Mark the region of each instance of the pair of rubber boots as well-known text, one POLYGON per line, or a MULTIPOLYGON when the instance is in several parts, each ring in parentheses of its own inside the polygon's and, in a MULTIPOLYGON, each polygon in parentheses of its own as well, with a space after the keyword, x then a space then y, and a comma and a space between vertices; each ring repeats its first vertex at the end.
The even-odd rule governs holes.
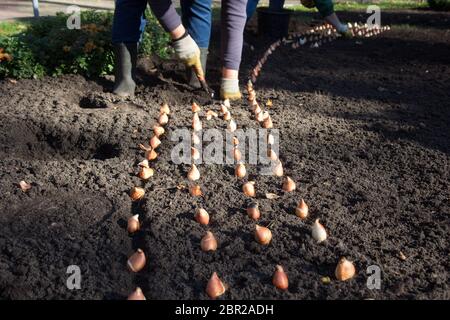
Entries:
MULTIPOLYGON (((115 83, 113 93, 122 97, 134 96, 136 86, 135 79, 135 74, 138 50, 138 43, 119 43, 114 45, 115 63, 115 83)), ((187 68, 186 71, 187 81, 189 85, 197 89, 202 87, 195 73, 191 68, 187 68)), ((200 48, 200 58, 203 70, 205 74, 208 52, 208 48, 200 48)))

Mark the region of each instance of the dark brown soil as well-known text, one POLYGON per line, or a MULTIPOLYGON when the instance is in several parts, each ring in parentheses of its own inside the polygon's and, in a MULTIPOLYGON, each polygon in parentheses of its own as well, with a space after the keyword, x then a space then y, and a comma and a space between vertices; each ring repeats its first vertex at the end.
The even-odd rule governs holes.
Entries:
MULTIPOLYGON (((267 247, 259 246, 253 238, 254 223, 244 213, 246 198, 241 191, 241 183, 233 177, 233 166, 199 165, 204 198, 194 200, 185 189, 175 188, 187 184, 186 173, 189 166, 173 164, 169 155, 175 143, 169 140, 171 130, 190 126, 192 99, 207 103, 181 82, 182 67, 157 63, 162 74, 142 74, 136 99, 121 102, 108 93, 113 83, 108 80, 88 80, 79 76, 0 82, 0 299, 123 299, 136 285, 141 286, 148 299, 206 299, 204 291, 208 279, 215 270, 229 287, 224 299, 449 299, 450 132, 450 52, 449 15, 429 12, 389 13, 389 23, 411 21, 411 27, 396 28, 371 39, 338 40, 316 49, 282 47, 271 56, 255 86, 260 101, 274 100, 270 112, 281 135, 280 155, 287 174, 297 182, 298 190, 290 194, 282 194, 280 178, 258 175, 256 166, 249 166, 250 175, 256 182, 262 217, 259 224, 271 226, 274 241, 267 247), (154 167, 157 173, 145 186, 147 192, 143 201, 133 204, 128 195, 130 187, 142 184, 135 175, 136 165, 143 157, 136 145, 148 142, 160 105, 164 101, 170 104, 172 115, 154 167), (345 283, 334 280, 334 268, 341 255, 355 262, 358 276, 345 283), (146 268, 136 276, 126 269, 127 257, 140 246, 149 258, 146 268), (282 264, 289 276, 290 286, 287 292, 277 291, 270 282, 275 264, 282 264), (219 240, 219 248, 214 254, 200 251, 200 239, 206 230, 212 230, 219 240), (383 270, 381 290, 368 290, 366 268, 375 264, 383 270), (311 239, 310 226, 318 217, 330 233, 326 243, 317 244, 311 239), (69 290, 66 286, 68 265, 78 265, 82 272, 81 290, 69 290), (137 236, 129 237, 125 229, 127 217, 138 212, 144 226, 137 236), (195 206, 203 206, 211 214, 211 225, 205 229, 193 220, 195 206), (301 197, 309 203, 311 216, 303 223, 292 212, 301 197), (30 182, 33 188, 24 194, 17 185, 22 179, 30 182), (265 192, 278 193, 281 197, 273 200, 265 199, 265 192), (323 275, 331 278, 331 284, 321 284, 323 275)), ((256 49, 252 51, 246 46, 242 68, 242 80, 265 48, 263 39, 248 38, 256 49)), ((240 128, 258 128, 243 101, 233 106, 232 113, 240 128)), ((208 76, 213 87, 217 87, 218 67, 211 62, 208 76)), ((206 128, 226 128, 221 118, 203 122, 206 128)), ((217 61, 218 53, 215 47, 209 61, 217 61)), ((219 110, 219 103, 203 107, 219 110)), ((350 14, 348 20, 362 20, 350 14)))

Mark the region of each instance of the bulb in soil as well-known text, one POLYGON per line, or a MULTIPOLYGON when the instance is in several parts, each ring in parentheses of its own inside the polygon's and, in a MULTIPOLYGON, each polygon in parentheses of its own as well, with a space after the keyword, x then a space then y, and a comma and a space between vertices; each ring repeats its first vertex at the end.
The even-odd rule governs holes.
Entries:
POLYGON ((192 132, 192 142, 195 146, 196 145, 200 144, 200 139, 198 135, 194 132, 193 134, 192 132))
POLYGON ((228 110, 227 112, 223 114, 223 118, 226 122, 227 121, 231 120, 231 114, 228 110))
POLYGON ((242 157, 242 155, 239 149, 240 148, 234 147, 233 150, 233 157, 236 161, 240 161, 242 157))
POLYGON ((318 243, 320 243, 326 240, 327 238, 327 233, 325 229, 321 223, 320 224, 319 219, 316 219, 312 227, 312 236, 314 240, 318 243))
POLYGON ((198 113, 195 113, 193 117, 192 123, 192 127, 194 131, 198 131, 202 130, 202 124, 199 118, 198 113))
POLYGON ((154 135, 150 140, 150 146, 154 149, 156 149, 161 143, 160 138, 159 140, 158 136, 154 135))
POLYGON ((156 159, 158 155, 154 150, 150 148, 151 149, 148 149, 145 153, 145 157, 146 159, 151 161, 152 160, 156 159))
POLYGON ((346 281, 354 277, 356 270, 354 264, 350 261, 348 260, 344 257, 342 257, 339 262, 336 268, 335 273, 336 278, 340 281, 346 281))
POLYGON ((201 109, 197 103, 195 102, 193 102, 191 107, 192 111, 192 112, 196 113, 200 111, 201 109))
POLYGON ((209 215, 205 209, 201 208, 197 208, 196 211, 195 215, 195 219, 199 224, 204 225, 208 225, 209 223, 209 215))
POLYGON ((206 116, 207 120, 211 120, 214 117, 218 117, 218 114, 215 112, 211 110, 209 110, 206 112, 206 116))
POLYGON ((245 183, 243 186, 243 192, 246 196, 253 197, 254 197, 256 193, 255 190, 255 186, 254 188, 255 182, 253 181, 252 181, 245 183))
POLYGON ((224 294, 226 290, 225 286, 219 278, 216 272, 214 272, 209 280, 206 288, 206 292, 211 299, 215 299, 224 294))
POLYGON ((273 145, 275 143, 275 139, 273 135, 272 134, 268 134, 267 137, 267 142, 269 145, 273 145))
POLYGON ((247 214, 250 218, 254 220, 258 220, 260 217, 260 212, 259 207, 257 203, 251 203, 247 209, 247 214))
POLYGON ((189 191, 192 197, 193 196, 195 197, 202 196, 202 194, 201 187, 198 185, 192 185, 191 187, 190 185, 189 191))
POLYGON ((199 149, 197 149, 193 147, 191 147, 191 156, 193 160, 198 160, 200 158, 200 154, 198 150, 199 149))
POLYGON ((235 172, 235 176, 241 179, 246 176, 246 169, 244 164, 240 163, 236 165, 235 172))
POLYGON ((130 196, 133 201, 135 201, 139 200, 144 196, 145 192, 146 191, 142 188, 138 187, 133 187, 130 193, 130 196))
POLYGON ((272 281, 274 286, 281 290, 287 290, 288 288, 288 279, 287 275, 284 271, 283 267, 281 265, 277 265, 274 273, 272 281))
POLYGON ((136 273, 143 269, 146 263, 146 258, 144 252, 140 249, 139 249, 128 259, 127 264, 129 270, 136 273))
POLYGON ((216 251, 218 246, 217 241, 215 237, 212 232, 208 231, 207 231, 205 235, 201 240, 201 249, 204 251, 216 251))
POLYGON ((168 122, 168 117, 166 113, 162 113, 162 115, 161 113, 158 119, 158 123, 163 126, 167 124, 168 122))
POLYGON ((225 99, 223 102, 224 106, 227 106, 225 107, 229 108, 231 107, 230 100, 229 99, 225 99))
POLYGON ((188 173, 188 179, 192 181, 195 181, 199 179, 200 177, 200 173, 195 164, 193 164, 190 169, 188 173))
POLYGON ((165 130, 162 126, 158 125, 155 125, 153 128, 153 130, 154 134, 158 137, 162 136, 165 132, 165 130))
POLYGON ((23 192, 26 192, 31 189, 31 184, 28 183, 22 180, 22 181, 19 182, 19 186, 23 192))
POLYGON ((237 137, 233 137, 232 139, 232 143, 235 147, 236 146, 239 144, 239 141, 237 137))
POLYGON ((128 219, 127 226, 127 232, 131 234, 137 232, 140 228, 139 215, 137 214, 132 216, 128 219))
POLYGON ((142 167, 149 168, 149 163, 147 159, 145 159, 139 163, 138 164, 139 167, 142 167))
POLYGON ((264 113, 262 112, 258 112, 260 113, 255 114, 255 119, 259 122, 263 122, 264 120, 264 113))
POLYGON ((142 300, 146 300, 146 299, 141 289, 142 288, 137 287, 128 297, 127 300, 135 300, 137 301, 142 300))
POLYGON ((272 236, 272 235, 271 231, 267 228, 262 226, 256 225, 255 230, 255 238, 258 243, 263 245, 267 245, 271 242, 272 236))
POLYGON ((221 109, 220 110, 222 114, 228 113, 229 112, 227 107, 226 106, 222 104, 221 107, 221 109))
POLYGON ((283 191, 287 192, 291 192, 295 190, 296 189, 296 185, 295 183, 290 177, 286 176, 284 179, 282 187, 283 191))
POLYGON ((265 119, 264 120, 262 124, 263 128, 268 129, 273 128, 273 124, 270 116, 265 119))
POLYGON ((232 119, 231 119, 228 125, 228 129, 231 133, 232 132, 236 131, 237 127, 236 122, 232 119))
POLYGON ((308 206, 304 200, 305 199, 301 199, 300 203, 297 206, 295 212, 297 216, 303 220, 305 220, 308 216, 309 209, 308 206))
POLYGON ((280 177, 283 176, 283 167, 281 161, 278 160, 273 166, 273 174, 280 177))
POLYGON ((167 103, 163 103, 160 109, 160 114, 164 114, 169 115, 170 113, 170 109, 167 103))
POLYGON ((147 180, 154 175, 154 170, 152 168, 146 167, 140 167, 138 174, 138 177, 143 180, 147 180))

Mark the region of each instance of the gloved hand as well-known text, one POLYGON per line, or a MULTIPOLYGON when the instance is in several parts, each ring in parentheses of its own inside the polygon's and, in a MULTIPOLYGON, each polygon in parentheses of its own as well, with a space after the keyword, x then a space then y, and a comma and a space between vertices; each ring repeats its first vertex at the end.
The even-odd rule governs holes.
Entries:
POLYGON ((220 92, 220 96, 222 100, 228 99, 231 100, 238 100, 242 97, 241 93, 239 89, 239 80, 237 79, 232 79, 222 78, 221 81, 220 92))
POLYGON ((200 56, 200 50, 198 46, 189 34, 185 33, 180 39, 174 40, 172 44, 176 54, 177 58, 181 60, 187 67, 193 67, 197 75, 203 79, 204 75, 201 63, 200 56))
POLYGON ((336 29, 337 31, 343 38, 348 39, 352 38, 353 37, 353 33, 351 31, 348 27, 348 26, 344 24, 340 24, 336 29))

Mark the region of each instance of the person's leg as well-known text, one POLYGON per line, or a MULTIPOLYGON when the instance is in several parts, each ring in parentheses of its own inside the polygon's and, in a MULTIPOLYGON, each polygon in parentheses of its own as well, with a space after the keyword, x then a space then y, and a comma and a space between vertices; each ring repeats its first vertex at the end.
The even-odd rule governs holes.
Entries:
POLYGON ((240 99, 241 95, 239 90, 238 73, 241 60, 243 41, 243 33, 246 21, 246 10, 247 0, 222 0, 221 21, 221 47, 222 69, 221 97, 225 99, 240 99))
POLYGON ((147 4, 146 0, 116 0, 116 5, 113 22, 112 33, 112 41, 114 46, 115 58, 115 83, 113 93, 124 97, 129 96, 133 96, 135 91, 134 72, 136 66, 138 43, 140 41, 143 30, 145 26, 143 15, 147 4))
MULTIPOLYGON (((182 21, 188 32, 200 48, 200 58, 204 74, 206 74, 206 67, 208 51, 211 33, 212 13, 212 0, 180 0, 182 15, 182 21)), ((195 73, 191 68, 187 68, 187 78, 188 84, 195 88, 200 88, 201 86, 195 73)))
POLYGON ((247 6, 246 7, 247 21, 251 19, 251 18, 255 12, 259 2, 259 0, 248 0, 247 6))

